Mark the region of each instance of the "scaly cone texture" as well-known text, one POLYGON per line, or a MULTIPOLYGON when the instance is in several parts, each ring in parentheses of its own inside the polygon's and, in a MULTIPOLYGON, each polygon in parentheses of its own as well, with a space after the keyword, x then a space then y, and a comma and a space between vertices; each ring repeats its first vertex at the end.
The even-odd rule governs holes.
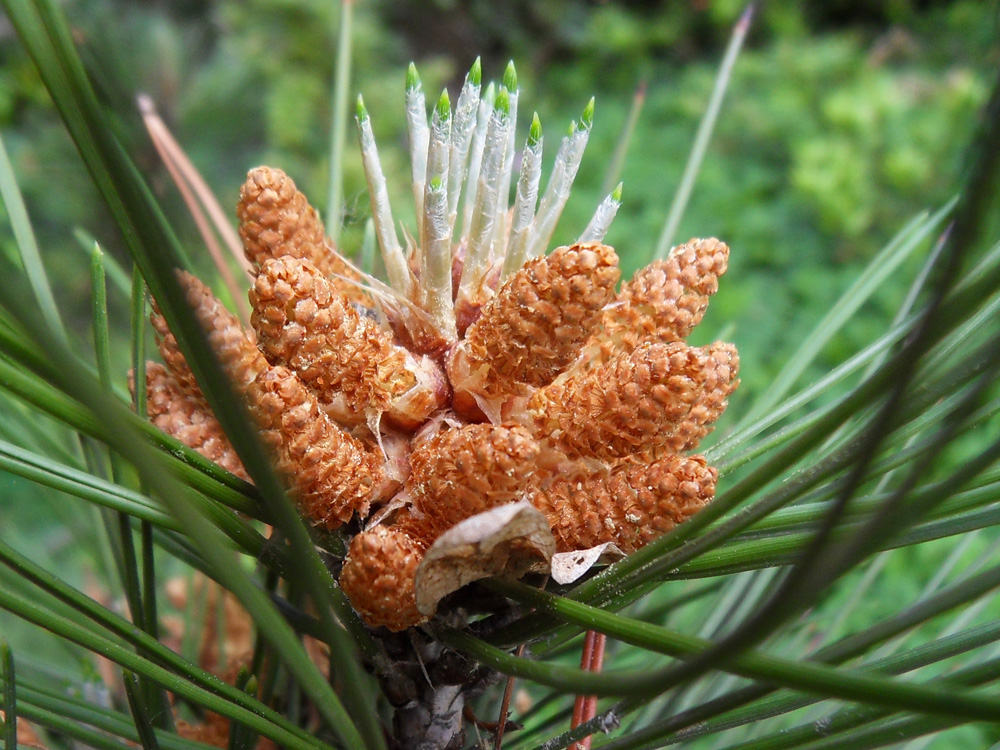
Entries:
POLYGON ((341 429, 322 412, 316 399, 293 372, 284 367, 271 367, 249 386, 246 392, 252 413, 260 425, 262 438, 275 454, 277 468, 292 481, 302 512, 310 519, 329 528, 336 528, 349 521, 355 512, 363 517, 367 515, 372 502, 381 499, 391 486, 381 455, 341 429))
POLYGON ((717 419, 722 415, 728 403, 728 399, 738 385, 739 357, 735 346, 727 343, 716 342, 704 350, 711 360, 705 364, 703 373, 704 377, 700 398, 693 404, 688 415, 677 424, 672 436, 667 439, 663 448, 671 453, 680 453, 695 449, 704 437, 708 435, 717 419))
POLYGON ((392 526, 381 525, 357 535, 352 539, 340 578, 341 587, 363 619, 371 625, 384 625, 395 632, 427 620, 417 609, 415 598, 415 581, 418 567, 428 546, 420 537, 410 534, 405 523, 399 522, 392 526))
POLYGON ((549 520, 560 553, 614 542, 625 554, 633 552, 685 520, 703 507, 714 497, 717 473, 701 456, 669 456, 649 464, 637 458, 623 461, 611 471, 558 475, 534 491, 529 499, 549 520))
POLYGON ((157 363, 149 362, 147 366, 147 412, 149 420, 160 429, 242 479, 250 479, 225 433, 200 394, 196 395, 180 386, 168 370, 157 363))
POLYGON ((288 175, 281 170, 268 167, 258 167, 250 172, 241 190, 237 210, 239 233, 243 243, 245 255, 255 269, 259 269, 267 260, 288 255, 309 260, 349 298, 363 300, 367 297, 357 284, 348 283, 359 279, 357 272, 333 249, 326 236, 324 227, 319 215, 288 175))
MULTIPOLYGON (((241 462, 207 403, 172 333, 154 301, 150 318, 156 334, 158 350, 167 366, 149 362, 146 369, 147 417, 160 429, 242 479, 249 479, 241 462)), ((129 372, 129 389, 134 393, 134 376, 129 372)))
POLYGON ((342 424, 353 426, 365 422, 368 416, 386 413, 393 423, 418 426, 433 412, 445 405, 447 390, 444 374, 434 362, 424 357, 418 358, 402 347, 395 345, 391 333, 379 327, 373 319, 358 311, 310 261, 284 255, 264 262, 250 292, 250 300, 253 307, 252 323, 257 333, 259 345, 269 362, 288 366, 318 397, 324 409, 342 424))
POLYGON ((500 505, 516 501, 528 485, 536 469, 535 463, 541 449, 528 430, 516 425, 508 427, 485 424, 470 424, 457 429, 446 430, 419 444, 410 456, 411 473, 407 485, 416 511, 425 518, 430 535, 429 542, 462 520, 500 505))
MULTIPOLYGON (((366 107, 358 100, 359 136, 378 240, 392 286, 367 277, 363 289, 350 265, 328 245, 316 212, 284 173, 264 166, 250 171, 238 204, 241 237, 257 274, 250 294, 254 340, 193 277, 184 277, 190 300, 236 387, 245 397, 279 469, 287 476, 304 515, 313 523, 333 529, 355 517, 368 526, 351 537, 340 577, 341 588, 368 625, 401 630, 426 620, 438 599, 421 580, 431 564, 436 582, 447 576, 453 540, 504 515, 508 505, 528 500, 545 518, 551 531, 545 549, 572 552, 609 542, 630 553, 682 522, 713 498, 718 474, 694 451, 724 410, 738 382, 738 355, 730 343, 691 348, 684 340, 702 317, 728 262, 729 247, 716 239, 691 240, 639 272, 615 294, 619 273, 617 253, 602 241, 615 212, 601 209, 579 242, 549 251, 550 241, 581 163, 593 121, 592 101, 558 144, 553 172, 544 191, 539 190, 543 139, 537 115, 532 121, 510 215, 503 186, 513 180, 517 85, 512 74, 501 87, 481 89, 479 73, 470 73, 453 109, 444 91, 429 120, 411 67, 407 114, 413 169, 408 178, 421 211, 400 242, 366 107)), ((209 451, 205 415, 174 399, 201 393, 162 319, 154 318, 168 371, 154 420, 201 451, 209 451)), ((537 529, 542 517, 525 507, 537 529)), ((616 210, 622 192, 608 197, 616 210)))
POLYGON ((619 276, 618 259, 613 249, 599 243, 583 243, 568 247, 557 248, 551 255, 531 260, 502 286, 486 305, 477 321, 469 327, 463 340, 455 348, 450 365, 451 378, 460 394, 467 393, 481 403, 526 392, 529 387, 547 384, 580 355, 580 348, 596 325, 603 309, 612 299, 619 276))
POLYGON ((518 426, 505 427, 486 424, 471 424, 455 429, 446 429, 420 441, 410 456, 411 471, 405 489, 412 499, 412 507, 391 526, 379 526, 355 536, 340 578, 342 589, 369 622, 380 622, 395 631, 427 619, 417 611, 414 588, 416 567, 428 547, 443 533, 465 519, 500 505, 516 501, 532 480, 540 447, 527 430, 518 426), (374 612, 392 613, 390 619, 375 619, 369 615, 374 612))
POLYGON ((583 361, 592 365, 607 361, 616 354, 633 350, 642 343, 666 343, 683 340, 702 319, 710 299, 718 290, 718 279, 728 268, 729 247, 715 238, 693 239, 672 249, 667 257, 637 271, 631 281, 624 284, 615 301, 603 314, 601 324, 587 345, 588 357, 583 361))
MULTIPOLYGON (((274 456, 276 468, 286 477, 303 513, 317 523, 330 528, 338 527, 350 519, 355 512, 366 516, 372 503, 379 500, 393 488, 382 454, 346 432, 324 414, 315 395, 285 366, 271 366, 237 321, 198 279, 184 272, 180 281, 187 291, 188 301, 208 335, 209 341, 236 387, 246 398, 252 415, 258 424, 262 440, 274 456)), ((183 404, 171 404, 168 412, 158 418, 175 424, 181 420, 175 413, 183 404)), ((175 429, 172 433, 183 441, 186 434, 175 429)), ((203 446, 184 441, 195 450, 203 446)))
POLYGON ((153 300, 150 320, 155 331, 158 350, 171 375, 178 385, 194 397, 203 398, 200 388, 178 345, 176 338, 170 330, 166 321, 162 315, 155 300, 153 300))
MULTIPOLYGON (((622 457, 645 448, 657 449, 675 437, 681 425, 692 419, 692 411, 706 399, 707 385, 712 382, 719 391, 728 392, 732 368, 729 356, 735 354, 729 345, 717 343, 703 349, 690 347, 681 341, 668 344, 644 344, 629 354, 621 354, 599 368, 559 381, 537 391, 528 402, 528 411, 538 430, 569 455, 605 459, 622 457)), ((711 393, 712 403, 719 401, 720 393, 711 393)))

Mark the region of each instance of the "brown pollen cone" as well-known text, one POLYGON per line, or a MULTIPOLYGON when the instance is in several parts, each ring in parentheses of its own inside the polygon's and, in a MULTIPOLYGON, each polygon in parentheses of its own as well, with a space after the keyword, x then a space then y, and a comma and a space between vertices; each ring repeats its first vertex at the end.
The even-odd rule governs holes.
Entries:
POLYGON ((704 383, 701 397, 692 407, 687 417, 679 423, 673 436, 668 439, 665 445, 666 450, 673 453, 680 453, 695 449, 712 429, 715 422, 725 410, 728 404, 728 398, 738 387, 739 357, 736 347, 731 343, 716 342, 704 348, 709 358, 704 374, 704 383))
MULTIPOLYGON (((279 169, 262 166, 251 170, 241 188, 237 209, 240 235, 246 256, 256 270, 269 259, 287 255, 310 260, 327 278, 345 277, 352 280, 359 278, 356 272, 336 253, 327 240, 324 227, 318 213, 288 175, 279 169)), ((367 296, 354 284, 334 280, 341 290, 356 300, 367 300, 367 296)))
POLYGON ((188 303, 194 311, 219 361, 238 389, 242 391, 261 374, 268 369, 268 363, 232 313, 223 306, 206 285, 190 273, 180 272, 177 277, 185 290, 188 303))
POLYGON ((616 354, 634 350, 638 345, 648 342, 666 343, 685 339, 702 318, 712 296, 718 289, 718 279, 728 268, 729 247, 715 238, 691 240, 672 249, 667 257, 638 270, 630 281, 624 284, 616 298, 616 303, 604 311, 600 326, 587 345, 588 359, 591 364, 606 362, 616 354))
POLYGON ((287 365, 315 392, 324 406, 342 403, 334 414, 349 424, 364 422, 366 410, 389 411, 392 401, 417 385, 417 376, 406 366, 412 357, 406 350, 394 345, 390 333, 381 329, 374 320, 361 314, 310 261, 287 256, 264 262, 249 296, 253 308, 252 323, 257 332, 259 345, 271 363, 287 365))
POLYGON ((171 375, 178 385, 188 391, 191 395, 203 398, 200 388, 183 354, 180 349, 176 338, 170 329, 155 300, 153 300, 150 315, 150 320, 156 334, 156 341, 158 350, 171 375))
MULTIPOLYGON (((224 431, 202 397, 193 395, 176 381, 164 366, 149 361, 146 366, 147 408, 149 420, 161 430, 242 479, 250 479, 224 431)), ((134 390, 134 381, 130 373, 130 390, 134 390)))
POLYGON ((702 397, 707 374, 711 367, 711 358, 707 350, 687 346, 682 341, 666 344, 644 344, 631 353, 619 356, 599 368, 562 379, 536 392, 528 402, 529 413, 534 422, 536 435, 545 436, 557 447, 569 455, 613 459, 666 444, 702 397))
POLYGON ((529 499, 548 519, 560 553, 589 548, 607 542, 615 543, 625 554, 633 552, 685 520, 709 503, 715 494, 717 471, 706 464, 704 457, 671 455, 649 464, 639 460, 627 459, 609 473, 575 474, 571 473, 557 476, 533 492, 529 499))
POLYGON ((275 457, 277 468, 290 482, 303 513, 315 523, 335 528, 349 520, 355 510, 366 515, 372 501, 380 499, 391 487, 381 456, 342 430, 321 411, 318 400, 290 370, 284 367, 271 367, 254 343, 244 333, 235 319, 199 280, 188 274, 181 274, 181 281, 216 354, 238 390, 246 396, 251 413, 261 429, 261 437, 275 457))
POLYGON ((480 318, 469 327, 452 360, 450 372, 454 386, 489 396, 518 393, 520 384, 539 386, 549 383, 579 355, 581 347, 601 317, 601 310, 612 299, 619 276, 618 258, 612 247, 598 243, 583 243, 556 248, 552 254, 533 259, 511 276, 484 307, 480 318))
POLYGON ((539 454, 539 446, 526 429, 519 426, 506 427, 487 424, 470 424, 457 429, 444 430, 416 446, 410 457, 411 473, 407 483, 416 510, 425 518, 434 538, 464 519, 500 505, 516 501, 525 491, 536 468, 535 461, 539 454))
POLYGON ((302 513, 314 523, 333 529, 345 523, 357 512, 362 518, 366 516, 372 502, 382 499, 392 488, 382 456, 339 428, 322 411, 317 400, 293 372, 281 365, 269 369, 247 387, 246 394, 250 408, 260 427, 262 440, 274 453, 277 469, 290 481, 302 513))
POLYGON ((383 625, 393 631, 399 631, 428 620, 417 608, 415 597, 415 582, 417 569, 427 547, 426 543, 408 533, 404 526, 378 526, 358 534, 352 540, 339 578, 341 588, 355 609, 369 626, 375 627, 383 625))

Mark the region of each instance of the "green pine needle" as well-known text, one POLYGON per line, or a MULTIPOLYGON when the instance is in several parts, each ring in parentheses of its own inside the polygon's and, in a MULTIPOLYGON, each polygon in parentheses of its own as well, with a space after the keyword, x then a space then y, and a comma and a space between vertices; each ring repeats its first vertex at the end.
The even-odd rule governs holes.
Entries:
POLYGON ((134 674, 127 670, 123 670, 123 681, 129 706, 139 735, 139 741, 144 750, 159 750, 159 744, 152 724, 150 720, 148 709, 142 699, 139 686, 134 674))
POLYGON ((16 688, 16 681, 13 654, 6 639, 1 639, 0 644, 0 674, 3 678, 3 703, 5 716, 2 725, 5 748, 14 748, 18 747, 17 736, 17 724, 18 712, 16 688))

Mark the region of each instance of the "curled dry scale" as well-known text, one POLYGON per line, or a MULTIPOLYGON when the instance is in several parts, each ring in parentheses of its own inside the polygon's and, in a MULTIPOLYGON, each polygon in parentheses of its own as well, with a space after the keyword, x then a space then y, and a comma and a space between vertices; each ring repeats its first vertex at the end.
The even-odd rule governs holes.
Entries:
MULTIPOLYGON (((428 122, 420 85, 412 66, 407 84, 407 107, 417 219, 414 236, 398 237, 367 111, 359 99, 357 119, 374 220, 388 284, 360 272, 331 246, 317 213, 285 173, 265 166, 250 171, 237 207, 244 250, 253 267, 252 332, 245 329, 196 277, 183 274, 183 285, 222 363, 245 400, 303 515, 320 528, 354 530, 340 575, 341 587, 366 623, 399 631, 428 620, 448 593, 477 578, 545 572, 566 583, 607 554, 628 554, 685 520, 713 498, 718 472, 693 452, 723 411, 737 383, 738 352, 726 342, 693 348, 683 341, 701 318, 727 264, 728 247, 717 239, 690 240, 620 285, 617 254, 601 241, 620 203, 620 187, 603 202, 577 244, 547 249, 570 190, 592 125, 593 102, 561 141, 552 175, 539 201, 542 131, 536 115, 521 157, 513 208, 507 206, 513 168, 517 88, 512 66, 498 89, 481 90, 477 62, 453 110, 445 92, 428 122)), ((239 476, 247 475, 214 417, 163 318, 154 310, 153 320, 164 365, 148 365, 149 417, 156 425, 239 476)))

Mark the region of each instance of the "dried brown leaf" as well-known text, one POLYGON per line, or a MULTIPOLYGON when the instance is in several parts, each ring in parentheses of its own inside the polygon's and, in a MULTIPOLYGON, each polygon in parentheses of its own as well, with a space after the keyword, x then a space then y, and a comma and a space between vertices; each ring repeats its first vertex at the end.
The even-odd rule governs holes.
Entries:
POLYGON ((466 519, 441 535, 426 553, 416 572, 415 598, 418 611, 427 616, 433 615, 441 598, 471 582, 488 577, 519 578, 529 571, 547 572, 550 560, 555 551, 555 543, 545 517, 527 501, 494 508, 466 519))

